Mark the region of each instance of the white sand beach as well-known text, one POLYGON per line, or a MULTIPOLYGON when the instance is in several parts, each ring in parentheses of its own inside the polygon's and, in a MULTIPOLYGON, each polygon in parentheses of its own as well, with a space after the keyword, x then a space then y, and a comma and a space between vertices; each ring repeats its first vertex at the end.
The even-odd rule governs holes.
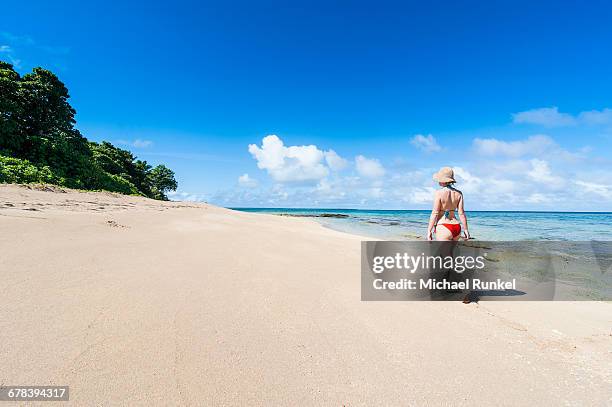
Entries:
POLYGON ((600 302, 485 302, 465 305, 459 302, 360 302, 360 237, 327 229, 312 220, 233 211, 204 204, 159 201, 122 195, 0 184, 0 382, 4 385, 69 385, 71 405, 315 406, 442 405, 562 405, 603 406, 612 403, 612 304, 600 302))

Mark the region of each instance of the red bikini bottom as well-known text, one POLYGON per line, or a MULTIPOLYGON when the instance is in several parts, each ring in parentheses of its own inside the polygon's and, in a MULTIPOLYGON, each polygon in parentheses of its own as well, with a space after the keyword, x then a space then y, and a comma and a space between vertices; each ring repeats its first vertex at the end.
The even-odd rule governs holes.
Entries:
POLYGON ((461 225, 459 224, 441 224, 441 226, 445 226, 451 233, 453 237, 454 238, 460 235, 461 231, 461 225))

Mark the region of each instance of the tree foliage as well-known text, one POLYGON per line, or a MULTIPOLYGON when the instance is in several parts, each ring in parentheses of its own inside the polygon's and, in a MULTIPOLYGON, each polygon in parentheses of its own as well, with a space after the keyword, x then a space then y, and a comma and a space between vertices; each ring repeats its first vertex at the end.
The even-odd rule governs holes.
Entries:
POLYGON ((70 104, 68 90, 55 74, 39 67, 22 77, 14 70, 11 64, 0 61, 0 182, 45 182, 83 189, 101 189, 128 194, 138 194, 157 199, 167 199, 166 193, 178 187, 172 171, 163 165, 152 168, 146 161, 138 160, 131 152, 114 146, 108 142, 97 143, 88 141, 75 127, 75 111, 70 104))
POLYGON ((51 170, 48 166, 38 167, 32 165, 29 161, 11 157, 0 156, 0 182, 11 183, 57 183, 57 180, 51 170))
POLYGON ((169 191, 173 191, 177 189, 177 183, 174 177, 173 171, 168 168, 164 165, 158 165, 148 172, 147 176, 153 192, 156 199, 160 199, 165 200, 167 199, 166 193, 169 191))

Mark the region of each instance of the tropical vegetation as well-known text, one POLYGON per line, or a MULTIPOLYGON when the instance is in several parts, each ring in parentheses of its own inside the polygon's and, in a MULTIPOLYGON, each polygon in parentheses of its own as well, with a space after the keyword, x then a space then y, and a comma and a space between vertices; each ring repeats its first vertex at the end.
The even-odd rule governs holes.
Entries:
POLYGON ((11 183, 48 183, 73 188, 89 190, 105 190, 165 200, 169 191, 176 190, 177 186, 173 171, 163 165, 153 167, 145 161, 137 159, 131 152, 117 147, 106 141, 99 143, 87 140, 75 126, 75 110, 70 104, 68 90, 55 74, 40 67, 22 76, 9 63, 0 61, 0 182, 11 183))

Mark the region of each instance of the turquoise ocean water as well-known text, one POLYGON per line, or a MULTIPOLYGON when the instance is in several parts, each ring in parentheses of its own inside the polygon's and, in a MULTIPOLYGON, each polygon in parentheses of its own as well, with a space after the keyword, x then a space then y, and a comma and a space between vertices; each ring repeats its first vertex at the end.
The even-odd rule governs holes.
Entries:
MULTIPOLYGON (((522 240, 564 240, 569 241, 612 240, 612 212, 504 212, 475 211, 467 213, 471 236, 479 240, 507 241, 522 240)), ((275 214, 302 215, 310 216, 325 226, 337 230, 367 236, 391 240, 413 239, 417 237, 425 238, 427 225, 431 211, 427 210, 367 210, 345 209, 305 209, 265 208, 232 208, 241 211, 275 214), (320 217, 325 214, 348 215, 345 218, 320 217)))

